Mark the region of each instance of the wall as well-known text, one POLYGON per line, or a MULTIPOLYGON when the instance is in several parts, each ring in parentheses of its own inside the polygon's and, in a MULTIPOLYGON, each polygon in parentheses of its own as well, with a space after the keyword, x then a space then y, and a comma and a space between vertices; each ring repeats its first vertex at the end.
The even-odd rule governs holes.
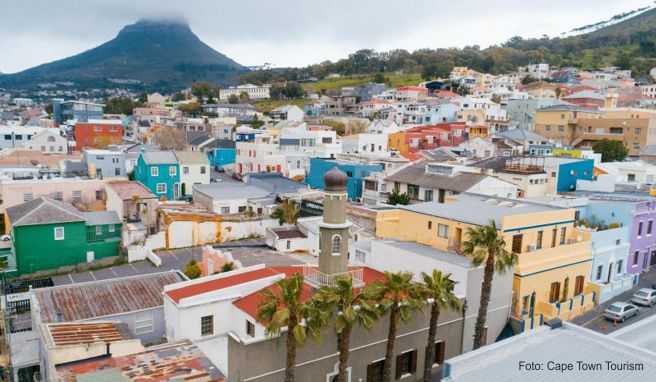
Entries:
POLYGON ((12 236, 16 255, 18 275, 44 270, 54 269, 63 266, 86 262, 86 249, 87 238, 85 222, 37 225, 14 227, 12 236), (64 240, 54 240, 54 227, 64 227, 64 240))
POLYGON ((198 184, 210 184, 210 177, 211 169, 209 163, 201 165, 195 164, 185 164, 181 163, 179 166, 180 172, 180 195, 192 195, 193 189, 193 185, 198 184), (185 173, 185 169, 188 169, 188 173, 185 173))
POLYGON ((223 167, 229 165, 234 164, 236 160, 236 148, 218 148, 213 150, 208 154, 211 166, 223 167))
POLYGON ((568 192, 576 190, 577 180, 581 179, 586 180, 593 180, 594 161, 590 159, 588 160, 584 160, 573 162, 560 164, 558 171, 557 190, 559 192, 568 192))
POLYGON ((152 165, 146 164, 141 155, 138 160, 134 178, 140 182, 153 193, 159 197, 163 196, 170 200, 175 200, 174 193, 175 195, 174 188, 179 187, 180 177, 180 169, 177 163, 152 165), (162 183, 166 184, 166 192, 162 193, 157 192, 157 183, 162 183), (151 176, 151 167, 158 167, 158 176, 151 176), (170 175, 170 167, 176 167, 175 175, 170 175))
POLYGON ((89 153, 88 151, 84 151, 83 158, 84 162, 87 164, 89 176, 92 177, 104 178, 121 177, 126 177, 125 154, 123 153, 113 153, 101 154, 89 153))
POLYGON ((172 249, 175 248, 181 248, 216 243, 220 238, 221 223, 217 221, 213 222, 185 221, 175 221, 168 224, 166 232, 167 242, 166 248, 172 249))
POLYGON ((2 197, 2 204, 0 207, 0 211, 4 212, 8 208, 24 203, 26 200, 26 194, 31 193, 33 198, 37 198, 40 196, 54 196, 56 192, 60 192, 65 202, 74 202, 74 192, 80 192, 82 203, 89 204, 97 201, 97 191, 104 191, 105 187, 104 180, 95 179, 60 178, 62 179, 38 180, 27 180, 5 181, 0 182, 0 194, 2 197))
POLYGON ((373 165, 345 163, 317 158, 311 158, 310 163, 310 170, 305 182, 313 188, 323 190, 324 186, 323 176, 334 167, 337 167, 348 175, 347 188, 348 196, 350 200, 358 200, 362 195, 363 179, 372 173, 384 171, 382 165, 378 164, 373 165))
POLYGON ((114 124, 103 123, 101 124, 93 123, 84 123, 78 122, 75 126, 75 131, 76 149, 81 150, 84 148, 99 148, 103 149, 112 144, 121 144, 123 139, 123 127, 119 120, 114 124))
POLYGON ((256 236, 260 237, 264 237, 266 233, 266 228, 279 226, 278 221, 274 219, 259 219, 257 220, 233 221, 228 221, 224 220, 221 224, 221 241, 223 242, 256 236))

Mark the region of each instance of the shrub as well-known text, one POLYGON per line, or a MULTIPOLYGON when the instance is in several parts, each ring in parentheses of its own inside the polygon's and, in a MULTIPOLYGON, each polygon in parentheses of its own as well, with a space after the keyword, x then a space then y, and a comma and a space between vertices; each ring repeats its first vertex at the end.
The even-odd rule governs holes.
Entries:
POLYGON ((184 273, 188 278, 193 279, 199 278, 201 274, 201 270, 196 260, 192 260, 188 262, 185 268, 184 273))

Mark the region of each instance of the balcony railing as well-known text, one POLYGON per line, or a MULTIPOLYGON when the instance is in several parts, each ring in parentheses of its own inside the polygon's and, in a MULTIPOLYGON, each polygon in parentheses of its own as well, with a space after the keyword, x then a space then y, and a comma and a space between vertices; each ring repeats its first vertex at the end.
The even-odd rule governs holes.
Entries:
POLYGON ((319 271, 317 267, 313 266, 304 266, 303 271, 304 279, 310 284, 316 287, 321 287, 325 286, 332 287, 336 286, 337 280, 341 278, 351 278, 353 287, 360 287, 364 286, 363 269, 359 268, 340 273, 328 274, 319 271))

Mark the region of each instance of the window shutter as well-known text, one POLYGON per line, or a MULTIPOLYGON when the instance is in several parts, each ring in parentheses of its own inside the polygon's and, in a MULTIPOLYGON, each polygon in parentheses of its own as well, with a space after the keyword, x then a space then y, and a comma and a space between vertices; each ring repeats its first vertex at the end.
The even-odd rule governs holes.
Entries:
POLYGON ((396 357, 396 368, 395 379, 399 379, 400 378, 402 373, 402 369, 403 355, 400 355, 396 357))

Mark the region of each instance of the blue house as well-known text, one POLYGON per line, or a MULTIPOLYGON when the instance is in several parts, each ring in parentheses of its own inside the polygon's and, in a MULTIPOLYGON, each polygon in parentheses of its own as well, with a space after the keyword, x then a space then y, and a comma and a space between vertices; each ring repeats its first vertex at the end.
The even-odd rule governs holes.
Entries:
POLYGON ((309 173, 306 179, 306 183, 313 188, 323 190, 325 185, 323 179, 325 173, 334 167, 338 167, 342 171, 347 174, 348 178, 347 185, 347 191, 349 199, 356 200, 362 197, 363 189, 363 180, 372 173, 384 171, 382 164, 368 164, 330 159, 311 158, 310 163, 310 168, 309 173))
POLYGON ((159 197, 165 197, 169 200, 175 200, 179 198, 180 194, 180 172, 178 160, 173 151, 148 151, 141 153, 137 161, 135 172, 135 180, 139 181, 148 189, 159 197))
POLYGON ((552 166, 552 172, 557 172, 557 192, 568 192, 575 191, 577 180, 592 180, 594 175, 594 159, 557 158, 547 158, 555 163, 553 168, 552 166))
POLYGON ((235 141, 224 139, 216 139, 206 146, 205 149, 211 166, 218 169, 222 168, 225 166, 234 164, 236 160, 236 156, 235 141))

